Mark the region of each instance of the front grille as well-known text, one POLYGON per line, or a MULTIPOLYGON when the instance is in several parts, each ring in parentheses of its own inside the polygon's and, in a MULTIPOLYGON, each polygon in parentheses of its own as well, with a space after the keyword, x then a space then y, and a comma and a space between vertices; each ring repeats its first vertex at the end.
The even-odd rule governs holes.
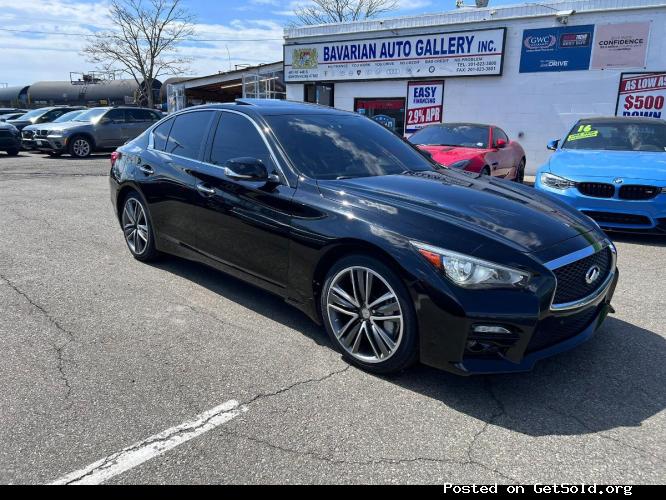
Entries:
POLYGON ((601 251, 568 265, 558 268, 553 271, 557 279, 557 287, 553 304, 556 305, 566 304, 580 300, 590 296, 605 282, 612 270, 613 258, 612 251, 607 247, 601 251), (588 284, 586 280, 587 274, 596 265, 600 270, 600 275, 593 283, 588 284))
POLYGON ((536 330, 527 348, 527 353, 530 353, 542 350, 572 338, 581 333, 589 327, 601 311, 600 306, 590 308, 580 313, 565 317, 552 316, 546 319, 538 325, 536 330))
POLYGON ((615 188, 612 184, 598 183, 580 183, 577 185, 578 191, 587 196, 601 198, 612 198, 615 193, 615 188))
POLYGON ((625 185, 620 188, 619 198, 627 200, 650 200, 656 197, 661 192, 661 188, 653 186, 635 185, 625 185))
POLYGON ((617 224, 636 225, 645 225, 650 226, 652 224, 649 218, 641 215, 619 213, 588 211, 584 211, 584 213, 602 225, 605 223, 617 224))
POLYGON ((41 130, 37 132, 37 135, 41 137, 46 137, 48 135, 49 131, 47 130, 41 130))

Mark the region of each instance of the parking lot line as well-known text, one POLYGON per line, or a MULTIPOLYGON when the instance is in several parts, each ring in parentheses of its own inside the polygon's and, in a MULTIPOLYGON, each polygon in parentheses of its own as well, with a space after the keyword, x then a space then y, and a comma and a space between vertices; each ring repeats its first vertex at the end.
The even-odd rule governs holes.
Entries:
POLYGON ((162 454, 227 422, 247 411, 247 407, 239 405, 238 401, 230 400, 212 409, 202 413, 192 420, 166 430, 123 449, 81 469, 61 477, 49 484, 56 485, 91 485, 102 484, 110 479, 162 454))

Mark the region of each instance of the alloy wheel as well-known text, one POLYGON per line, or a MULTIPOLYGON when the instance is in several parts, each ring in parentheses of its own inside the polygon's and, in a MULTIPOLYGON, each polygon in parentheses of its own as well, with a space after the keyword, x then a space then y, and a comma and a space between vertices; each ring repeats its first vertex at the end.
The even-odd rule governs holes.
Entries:
POLYGON ((72 147, 74 154, 78 157, 86 157, 90 155, 91 149, 90 145, 88 141, 80 138, 75 140, 72 147))
POLYGON ((145 252, 149 242, 149 235, 148 222, 144 208, 139 201, 134 198, 128 198, 125 204, 122 217, 122 225, 126 241, 131 251, 136 255, 140 255, 145 252))
POLYGON ((396 353, 403 338, 404 324, 404 317, 397 294, 385 279, 373 270, 363 267, 350 267, 339 272, 333 279, 328 290, 326 305, 329 322, 337 340, 348 354, 365 363, 376 364, 386 361, 396 353))

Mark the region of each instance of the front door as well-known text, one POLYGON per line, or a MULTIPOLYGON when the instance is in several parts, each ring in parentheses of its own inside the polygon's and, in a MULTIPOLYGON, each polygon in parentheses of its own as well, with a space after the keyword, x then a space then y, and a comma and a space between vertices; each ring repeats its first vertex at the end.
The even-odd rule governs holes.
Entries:
POLYGON ((295 188, 286 185, 286 178, 278 185, 261 182, 232 180, 224 169, 225 165, 230 159, 251 157, 262 161, 270 173, 280 171, 262 135, 249 117, 236 113, 223 111, 211 142, 211 146, 204 163, 197 170, 196 174, 200 196, 200 209, 197 219, 197 248, 209 257, 227 266, 241 271, 262 282, 268 287, 277 290, 284 288, 287 282, 290 226, 293 211, 292 204, 295 188))
POLYGON ((103 149, 115 148, 122 145, 127 141, 123 139, 126 134, 126 118, 124 109, 111 109, 102 117, 96 126, 96 146, 103 149))

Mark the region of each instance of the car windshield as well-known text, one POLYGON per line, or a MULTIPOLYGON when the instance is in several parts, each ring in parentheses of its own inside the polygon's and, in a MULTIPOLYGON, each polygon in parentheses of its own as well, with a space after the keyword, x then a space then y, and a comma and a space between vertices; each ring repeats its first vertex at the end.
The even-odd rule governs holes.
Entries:
POLYGON ((69 112, 61 116, 55 120, 54 119, 54 123, 59 123, 71 121, 73 120, 84 112, 86 111, 84 110, 79 110, 75 111, 69 112))
POLYGON ((107 108, 96 108, 83 112, 72 121, 90 123, 96 121, 104 115, 108 110, 107 108))
POLYGON ((655 122, 651 123, 643 121, 612 122, 606 121, 595 122, 591 121, 581 121, 571 131, 562 147, 563 149, 578 150, 605 150, 628 151, 659 152, 666 152, 666 123, 655 122))
POLYGON ((299 171, 311 178, 326 180, 399 174, 408 171, 420 171, 433 170, 432 165, 415 149, 384 127, 369 119, 360 116, 327 114, 315 115, 305 114, 301 115, 279 115, 266 117, 282 146, 299 171))
POLYGON ((489 127, 466 124, 451 124, 449 125, 438 125, 427 127, 416 133, 409 138, 410 142, 417 145, 444 146, 450 146, 474 148, 480 148, 484 149, 488 147, 489 135, 489 127))
POLYGON ((49 110, 43 109, 37 109, 30 111, 19 118, 19 120, 29 120, 33 118, 39 117, 48 111, 49 110))

